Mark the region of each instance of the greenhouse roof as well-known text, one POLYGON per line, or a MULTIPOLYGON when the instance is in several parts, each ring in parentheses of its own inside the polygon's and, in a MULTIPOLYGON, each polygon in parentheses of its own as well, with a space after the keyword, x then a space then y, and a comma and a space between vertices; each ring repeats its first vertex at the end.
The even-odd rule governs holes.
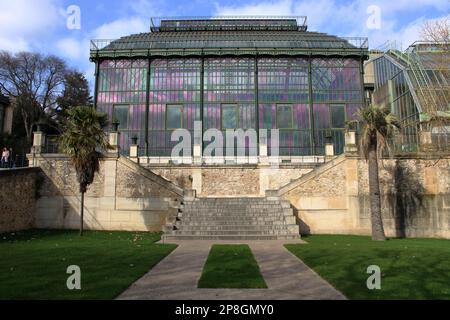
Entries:
POLYGON ((368 43, 367 38, 342 38, 322 33, 306 31, 306 20, 297 18, 269 19, 208 19, 162 20, 156 25, 152 22, 151 32, 131 35, 114 40, 91 40, 91 59, 102 57, 169 55, 214 54, 310 54, 316 53, 346 55, 350 54, 368 56, 368 43))

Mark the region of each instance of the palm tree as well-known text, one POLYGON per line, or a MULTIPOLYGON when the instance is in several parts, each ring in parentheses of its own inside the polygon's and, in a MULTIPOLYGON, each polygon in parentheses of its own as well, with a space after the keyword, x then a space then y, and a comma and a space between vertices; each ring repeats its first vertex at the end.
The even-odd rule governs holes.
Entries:
POLYGON ((107 114, 97 112, 94 108, 87 106, 79 106, 70 109, 67 113, 68 117, 64 126, 64 130, 60 138, 60 150, 69 156, 73 165, 75 168, 79 185, 79 190, 81 194, 80 223, 80 235, 83 234, 84 196, 88 186, 93 182, 95 173, 99 171, 99 159, 101 156, 100 150, 112 149, 106 138, 104 131, 108 123, 108 118, 107 114))
POLYGON ((360 108, 357 114, 361 125, 361 149, 368 164, 369 192, 371 216, 372 240, 386 240, 381 213, 381 203, 378 164, 378 159, 382 157, 382 153, 385 151, 389 152, 388 139, 395 128, 400 128, 400 124, 394 115, 391 113, 389 108, 383 107, 376 105, 371 105, 366 107, 360 108))

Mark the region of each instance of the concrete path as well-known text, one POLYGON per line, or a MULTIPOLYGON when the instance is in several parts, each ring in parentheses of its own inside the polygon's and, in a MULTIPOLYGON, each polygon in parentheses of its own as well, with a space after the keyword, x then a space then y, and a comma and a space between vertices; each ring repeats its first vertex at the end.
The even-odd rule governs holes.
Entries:
POLYGON ((182 241, 172 242, 180 245, 169 256, 164 259, 145 275, 133 284, 117 298, 119 299, 180 300, 209 300, 213 299, 226 300, 289 300, 312 299, 345 299, 344 295, 338 291, 309 268, 299 259, 282 246, 287 243, 304 243, 300 240, 295 241, 182 241), (245 243, 249 245, 260 267, 261 272, 269 289, 197 289, 197 283, 200 277, 210 249, 213 244, 239 244, 245 243))

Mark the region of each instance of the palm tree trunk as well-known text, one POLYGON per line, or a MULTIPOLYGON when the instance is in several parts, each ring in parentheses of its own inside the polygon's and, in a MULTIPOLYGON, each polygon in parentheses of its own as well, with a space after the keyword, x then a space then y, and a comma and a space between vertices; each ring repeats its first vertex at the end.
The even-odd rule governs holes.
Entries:
POLYGON ((376 137, 372 138, 369 146, 368 163, 369 192, 371 215, 372 239, 375 240, 386 240, 385 236, 381 212, 381 205, 380 190, 378 168, 376 137))
POLYGON ((81 200, 80 217, 80 236, 84 235, 83 234, 83 225, 84 209, 84 192, 81 192, 81 200))

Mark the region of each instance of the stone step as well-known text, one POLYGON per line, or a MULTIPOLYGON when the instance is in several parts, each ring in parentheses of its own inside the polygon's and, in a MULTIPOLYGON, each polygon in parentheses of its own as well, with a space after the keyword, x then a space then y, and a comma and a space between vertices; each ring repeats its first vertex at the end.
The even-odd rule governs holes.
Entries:
POLYGON ((290 234, 289 230, 270 230, 262 231, 240 230, 225 230, 219 231, 221 230, 205 231, 193 231, 177 230, 173 230, 168 232, 167 231, 167 235, 196 235, 200 236, 229 235, 259 235, 263 236, 268 235, 288 235, 290 234))
POLYGON ((211 231, 218 230, 222 231, 231 230, 246 231, 244 230, 255 231, 278 230, 286 230, 292 226, 296 227, 298 225, 288 225, 284 224, 276 225, 236 225, 232 224, 228 225, 186 225, 182 224, 179 226, 177 226, 177 230, 184 231, 211 231))
POLYGON ((234 225, 238 224, 242 226, 276 226, 288 224, 284 221, 282 220, 267 221, 264 221, 264 223, 254 222, 246 222, 242 223, 239 221, 230 220, 220 221, 199 221, 193 220, 195 221, 177 221, 175 225, 178 229, 182 226, 213 226, 211 225, 220 226, 225 226, 234 225))
POLYGON ((200 219, 205 218, 211 217, 220 218, 251 218, 266 217, 270 217, 277 218, 285 216, 294 216, 292 210, 284 212, 274 212, 270 213, 258 212, 216 212, 212 211, 206 212, 182 212, 178 214, 178 218, 189 217, 195 217, 200 219))
POLYGON ((299 236, 294 235, 282 236, 268 235, 270 236, 250 235, 245 236, 241 235, 237 236, 233 235, 232 236, 228 235, 214 235, 206 236, 184 235, 163 235, 163 241, 184 240, 226 240, 230 241, 237 240, 237 241, 242 240, 288 240, 299 239, 299 236))
POLYGON ((209 208, 185 208, 179 211, 184 212, 209 212, 211 211, 219 213, 228 212, 236 212, 234 213, 243 212, 255 213, 258 212, 264 212, 268 213, 273 212, 280 212, 286 210, 293 210, 290 208, 281 208, 281 207, 269 209, 265 208, 261 209, 255 208, 229 208, 225 207, 215 208, 211 208, 207 207, 209 208))
POLYGON ((299 238, 299 227, 296 223, 296 217, 295 217, 289 201, 279 200, 270 200, 263 198, 200 198, 193 201, 184 202, 178 213, 177 220, 172 228, 166 227, 163 239, 168 240, 207 239, 210 240, 259 240, 282 239, 294 239, 299 238))
POLYGON ((236 224, 245 224, 249 225, 258 224, 265 224, 271 222, 278 222, 282 223, 295 224, 295 216, 289 216, 267 217, 239 217, 204 217, 201 219, 197 217, 190 216, 186 217, 180 217, 180 222, 184 224, 185 223, 191 223, 200 222, 212 225, 219 225, 223 223, 228 224, 230 222, 236 224))

